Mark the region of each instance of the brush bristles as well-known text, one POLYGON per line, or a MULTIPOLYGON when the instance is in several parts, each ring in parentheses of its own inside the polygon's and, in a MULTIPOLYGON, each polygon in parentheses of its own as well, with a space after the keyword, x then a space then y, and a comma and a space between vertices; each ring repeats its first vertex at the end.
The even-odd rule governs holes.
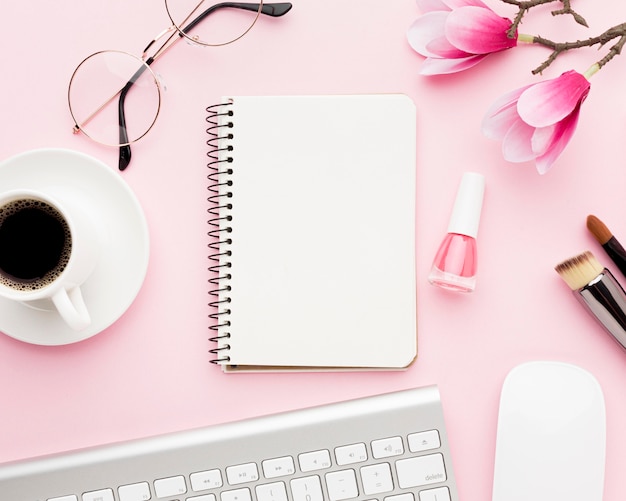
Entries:
POLYGON ((592 234, 598 242, 602 245, 606 244, 613 236, 611 232, 608 228, 603 222, 593 215, 589 215, 587 218, 587 227, 592 234))
POLYGON ((559 264, 555 268, 556 271, 572 290, 580 289, 591 282, 603 272, 604 268, 589 250, 579 255, 569 259, 559 264))

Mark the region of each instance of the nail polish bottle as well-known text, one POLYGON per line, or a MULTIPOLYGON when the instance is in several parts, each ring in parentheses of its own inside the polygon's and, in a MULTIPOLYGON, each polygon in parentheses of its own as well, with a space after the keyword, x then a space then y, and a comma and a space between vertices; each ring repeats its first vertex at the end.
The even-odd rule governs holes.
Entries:
POLYGON ((463 176, 457 194, 448 227, 448 231, 442 242, 434 259, 428 280, 431 284, 448 290, 462 292, 471 292, 475 289, 477 266, 477 247, 476 240, 482 206, 484 190, 484 175, 472 172, 466 172, 463 176))

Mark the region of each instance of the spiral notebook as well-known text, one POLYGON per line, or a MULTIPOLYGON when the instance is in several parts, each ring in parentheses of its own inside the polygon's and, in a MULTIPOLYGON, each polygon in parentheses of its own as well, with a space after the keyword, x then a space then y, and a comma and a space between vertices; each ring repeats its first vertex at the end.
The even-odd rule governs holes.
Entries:
POLYGON ((224 98, 222 103, 207 108, 209 159, 209 235, 212 308, 212 362, 221 365, 224 371, 387 370, 407 368, 417 356, 415 251, 416 115, 414 103, 404 94, 332 96, 236 96, 224 98))

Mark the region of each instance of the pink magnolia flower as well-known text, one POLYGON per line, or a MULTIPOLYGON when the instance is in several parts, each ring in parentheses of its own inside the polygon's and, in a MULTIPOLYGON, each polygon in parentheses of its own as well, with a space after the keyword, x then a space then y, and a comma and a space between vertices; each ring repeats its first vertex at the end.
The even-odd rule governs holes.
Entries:
POLYGON ((566 146, 573 135, 577 125, 581 105, 589 93, 590 84, 585 76, 571 69, 556 78, 523 87, 501 96, 489 109, 483 121, 482 130, 486 136, 493 139, 502 140, 503 157, 510 162, 524 162, 534 160, 537 169, 540 174, 547 172, 566 146))
POLYGON ((410 27, 407 33, 409 43, 415 51, 426 57, 420 71, 424 75, 447 74, 462 71, 475 65, 491 53, 517 46, 517 35, 509 39, 507 32, 512 24, 511 20, 501 17, 480 0, 416 0, 419 8, 423 13, 410 27))

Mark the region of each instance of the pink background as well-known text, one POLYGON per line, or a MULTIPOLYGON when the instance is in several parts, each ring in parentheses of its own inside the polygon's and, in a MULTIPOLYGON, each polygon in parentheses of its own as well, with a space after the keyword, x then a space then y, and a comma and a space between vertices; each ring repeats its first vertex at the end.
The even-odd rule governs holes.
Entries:
MULTIPOLYGON (((491 57, 474 69, 454 76, 427 78, 417 74, 422 59, 406 43, 405 31, 419 13, 413 0, 295 0, 293 10, 283 19, 260 22, 247 37, 228 47, 205 49, 180 44, 154 65, 167 84, 161 115, 153 131, 133 149, 134 161, 122 176, 133 189, 145 210, 151 233, 151 257, 147 278, 137 300, 117 323, 92 339, 66 347, 38 347, 0 335, 0 462, 205 425, 382 392, 436 383, 441 391, 461 500, 482 501, 491 497, 498 404, 502 381, 514 366, 533 359, 571 362, 593 373, 604 389, 607 411, 607 452, 605 501, 623 500, 626 403, 626 355, 579 306, 552 267, 588 248, 606 265, 615 269, 585 227, 585 216, 594 212, 626 243, 623 197, 626 189, 626 106, 623 89, 626 78, 626 56, 619 57, 594 77, 574 139, 550 173, 540 177, 531 164, 513 165, 502 160, 499 144, 483 137, 478 129, 484 112, 498 95, 541 78, 530 73, 548 54, 543 48, 523 46, 491 57), (418 277, 419 359, 406 373, 237 374, 225 375, 210 363, 207 296, 205 108, 226 94, 373 93, 404 92, 416 102, 418 126, 417 265, 418 277), (426 276, 446 227, 458 180, 466 169, 485 173, 487 186, 479 239, 479 273, 477 289, 472 295, 454 295, 427 285, 426 276)), ((169 22, 162 1, 150 0, 35 0, 27 2, 5 2, 0 9, 3 25, 0 159, 39 147, 65 147, 91 154, 116 169, 116 152, 71 134, 72 122, 66 105, 66 86, 74 67, 90 53, 109 48, 139 53, 169 22)), ((522 31, 564 40, 592 36, 626 19, 626 3, 615 0, 574 1, 574 6, 589 21, 590 31, 569 19, 550 17, 550 5, 538 8, 527 16, 522 31)), ((566 55, 544 73, 546 79, 571 68, 582 72, 605 52, 594 49, 566 55)), ((512 7, 492 0, 488 3, 504 16, 513 16, 512 7)))

